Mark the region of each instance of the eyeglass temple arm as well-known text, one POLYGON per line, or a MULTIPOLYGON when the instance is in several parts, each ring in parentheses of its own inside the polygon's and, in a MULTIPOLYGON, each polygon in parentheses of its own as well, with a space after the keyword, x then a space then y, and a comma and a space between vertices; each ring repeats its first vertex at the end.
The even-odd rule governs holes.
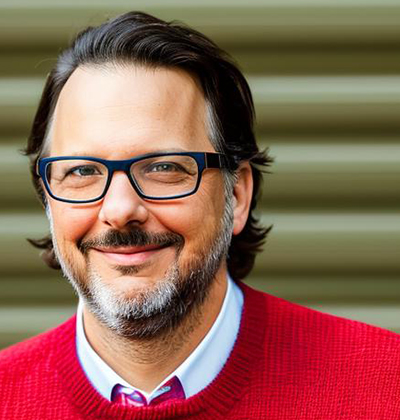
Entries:
POLYGON ((231 168, 231 163, 230 163, 228 158, 224 155, 219 153, 205 153, 205 159, 206 167, 209 168, 231 168))

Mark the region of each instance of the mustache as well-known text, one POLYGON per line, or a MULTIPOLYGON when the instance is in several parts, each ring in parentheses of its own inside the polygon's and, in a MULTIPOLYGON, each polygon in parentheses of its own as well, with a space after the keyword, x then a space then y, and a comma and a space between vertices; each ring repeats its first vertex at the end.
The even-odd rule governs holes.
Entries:
POLYGON ((90 248, 97 247, 118 247, 141 246, 156 246, 163 247, 174 246, 181 250, 184 243, 184 237, 178 234, 169 232, 163 233, 158 233, 148 232, 139 228, 134 228, 127 231, 110 230, 103 234, 91 239, 84 240, 78 245, 78 249, 84 254, 86 254, 90 248))

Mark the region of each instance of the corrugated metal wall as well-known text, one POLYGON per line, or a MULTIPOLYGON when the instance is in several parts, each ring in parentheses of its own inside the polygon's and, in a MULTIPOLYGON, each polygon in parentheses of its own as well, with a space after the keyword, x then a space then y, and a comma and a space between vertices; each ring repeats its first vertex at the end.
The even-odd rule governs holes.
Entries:
POLYGON ((183 20, 209 35, 236 57, 252 86, 257 107, 259 142, 268 145, 276 159, 272 175, 266 179, 260 214, 265 223, 275 225, 270 238, 249 282, 271 293, 319 309, 400 331, 400 1, 378 0, 274 0, 218 0, 100 1, 78 0, 2 0, 0 4, 0 195, 0 348, 56 324, 73 312, 76 300, 70 288, 59 274, 46 268, 24 238, 38 237, 47 232, 47 223, 30 185, 26 160, 16 151, 23 147, 45 77, 59 51, 79 28, 132 8, 153 13, 162 18, 183 20))

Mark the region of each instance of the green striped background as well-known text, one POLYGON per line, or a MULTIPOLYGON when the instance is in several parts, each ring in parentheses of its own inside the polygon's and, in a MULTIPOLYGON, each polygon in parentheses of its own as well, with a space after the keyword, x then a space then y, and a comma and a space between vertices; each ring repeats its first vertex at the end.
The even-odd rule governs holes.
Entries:
POLYGON ((88 24, 95 24, 115 14, 133 9, 147 11, 167 20, 179 19, 208 34, 235 57, 248 78, 254 94, 258 119, 257 131, 260 144, 269 147, 276 160, 272 175, 266 178, 259 214, 263 221, 274 226, 264 253, 258 257, 257 266, 248 282, 268 292, 321 310, 364 321, 400 332, 400 14, 400 0, 247 0, 184 0, 131 1, 47 0, 0 0, 0 233, 0 348, 55 325, 73 313, 76 300, 69 286, 58 273, 46 268, 35 250, 25 241, 25 237, 39 237, 47 232, 47 223, 30 185, 26 159, 17 153, 24 144, 46 74, 52 66, 61 47, 66 45, 76 31, 88 24))

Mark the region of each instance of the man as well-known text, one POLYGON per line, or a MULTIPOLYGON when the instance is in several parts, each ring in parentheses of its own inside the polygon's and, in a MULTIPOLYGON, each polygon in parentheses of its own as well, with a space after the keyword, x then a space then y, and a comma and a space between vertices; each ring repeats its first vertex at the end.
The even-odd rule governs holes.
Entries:
POLYGON ((271 160, 257 148, 253 132, 253 105, 249 88, 241 73, 219 48, 197 31, 141 13, 128 13, 94 28, 85 29, 61 56, 47 81, 27 146, 34 184, 50 220, 51 237, 34 243, 45 250, 46 263, 55 268, 60 267, 80 297, 77 316, 53 330, 3 351, 0 356, 0 419, 265 419, 398 419, 400 415, 400 341, 397 335, 371 326, 322 314, 248 288, 240 281, 251 271, 255 257, 268 230, 259 227, 253 214, 260 185, 260 172, 271 160))

